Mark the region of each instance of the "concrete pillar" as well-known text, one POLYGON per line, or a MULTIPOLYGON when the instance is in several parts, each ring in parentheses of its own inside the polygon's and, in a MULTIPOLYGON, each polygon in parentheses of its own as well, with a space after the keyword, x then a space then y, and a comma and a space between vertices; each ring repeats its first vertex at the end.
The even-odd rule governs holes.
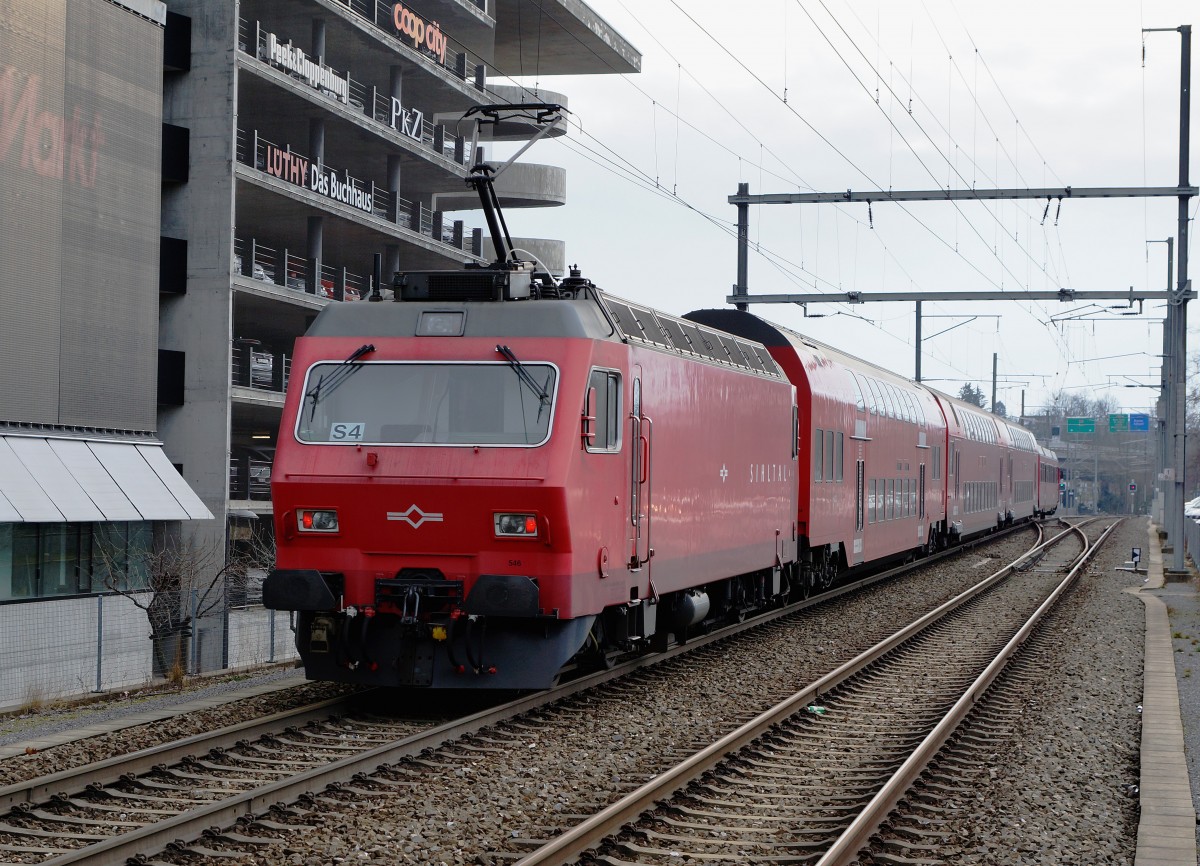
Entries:
POLYGON ((309 216, 308 221, 307 254, 307 272, 305 282, 305 288, 308 293, 319 295, 322 277, 321 272, 323 264, 323 216, 309 216))
POLYGON ((400 249, 398 245, 390 244, 385 246, 384 249, 381 290, 386 288, 390 288, 394 275, 400 268, 400 249))
POLYGON ((307 240, 308 257, 323 261, 323 216, 308 216, 308 236, 307 240))
POLYGON ((323 166, 324 162, 325 136, 325 117, 314 117, 309 120, 309 158, 314 164, 323 166))
POLYGON ((317 63, 323 64, 326 51, 326 21, 321 18, 314 18, 312 22, 312 38, 311 55, 317 63))
POLYGON ((399 210, 397 203, 400 196, 401 174, 402 161, 400 155, 388 154, 387 159, 387 174, 386 178, 387 188, 391 201, 388 217, 391 221, 397 222, 399 210))
POLYGON ((391 66, 389 78, 389 97, 402 101, 402 85, 403 71, 401 66, 391 66))

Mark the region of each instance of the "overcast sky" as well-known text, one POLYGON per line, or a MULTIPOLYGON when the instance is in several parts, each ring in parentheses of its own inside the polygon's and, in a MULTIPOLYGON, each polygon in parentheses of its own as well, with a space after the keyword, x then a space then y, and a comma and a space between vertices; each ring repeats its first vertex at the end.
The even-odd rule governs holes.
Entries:
MULTIPOLYGON (((641 74, 524 78, 523 83, 566 94, 574 123, 567 139, 539 142, 522 159, 567 167, 568 203, 560 208, 507 212, 514 235, 563 238, 571 261, 606 291, 676 314, 724 304, 736 277, 735 208, 726 199, 745 181, 752 193, 883 189, 1176 186, 1178 177, 1180 34, 1141 32, 1142 28, 1197 24, 1195 2, 1013 2, 987 4, 933 0, 750 0, 590 0, 590 5, 644 54, 641 74)), ((751 294, 1166 288, 1166 244, 1145 244, 1177 234, 1177 200, 1163 198, 1051 202, 943 203, 752 206, 749 285, 751 294)), ((999 398, 1011 413, 1036 413, 1056 389, 1089 390, 1135 412, 1153 407, 1156 391, 1121 385, 1159 381, 1163 303, 1149 301, 1138 316, 1076 302, 924 303, 923 379, 949 392, 970 381, 990 397, 993 352, 999 356, 999 398)), ((756 305, 751 311, 906 375, 915 372, 914 304, 812 305, 756 305)), ((1191 185, 1200 178, 1197 137, 1193 135, 1191 185)), ((1191 327, 1188 345, 1195 356, 1200 327, 1191 327)))

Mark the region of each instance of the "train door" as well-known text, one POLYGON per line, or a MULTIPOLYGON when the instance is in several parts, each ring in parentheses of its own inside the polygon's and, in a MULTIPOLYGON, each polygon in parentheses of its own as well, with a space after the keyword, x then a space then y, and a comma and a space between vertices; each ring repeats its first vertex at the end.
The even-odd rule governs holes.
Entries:
POLYGON ((630 571, 640 571, 643 566, 649 566, 651 555, 651 501, 652 485, 651 454, 653 421, 643 413, 640 368, 634 366, 635 373, 632 384, 632 402, 630 416, 631 433, 630 486, 630 552, 628 566, 630 571))
POLYGON ((957 445, 953 442, 949 442, 949 450, 948 471, 953 480, 952 484, 947 487, 953 489, 953 507, 951 513, 951 517, 957 517, 960 512, 961 491, 959 474, 958 469, 959 458, 957 445))
POLYGON ((858 447, 859 456, 856 461, 855 478, 855 534, 853 545, 854 564, 859 564, 865 560, 865 556, 863 535, 866 521, 866 485, 865 462, 862 458, 862 447, 861 442, 858 447))
POLYGON ((918 500, 918 515, 920 522, 920 526, 923 532, 925 523, 926 511, 926 463, 919 463, 918 482, 919 487, 918 500))

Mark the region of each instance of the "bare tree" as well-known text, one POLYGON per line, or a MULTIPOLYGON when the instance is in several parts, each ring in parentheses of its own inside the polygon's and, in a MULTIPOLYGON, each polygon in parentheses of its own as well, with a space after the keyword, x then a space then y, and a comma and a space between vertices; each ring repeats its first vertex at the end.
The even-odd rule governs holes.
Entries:
POLYGON ((274 559, 274 547, 260 535, 251 533, 249 541, 228 546, 220 539, 204 542, 180 539, 176 533, 159 532, 151 549, 128 552, 124 545, 105 540, 98 543, 94 552, 97 575, 107 588, 124 596, 146 613, 151 632, 155 674, 180 679, 187 666, 187 640, 196 621, 227 606, 231 596, 246 598, 248 581, 254 573, 270 569, 274 559))

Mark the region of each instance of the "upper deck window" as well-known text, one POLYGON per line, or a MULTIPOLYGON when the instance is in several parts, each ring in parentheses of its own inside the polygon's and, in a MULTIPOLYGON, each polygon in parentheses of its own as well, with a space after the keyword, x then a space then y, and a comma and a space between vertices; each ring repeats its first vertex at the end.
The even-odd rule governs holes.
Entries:
POLYGON ((558 373, 552 364, 525 362, 518 368, 506 363, 429 363, 375 362, 351 364, 324 362, 313 365, 308 372, 296 427, 297 439, 310 443, 469 446, 537 446, 549 438, 558 373))

